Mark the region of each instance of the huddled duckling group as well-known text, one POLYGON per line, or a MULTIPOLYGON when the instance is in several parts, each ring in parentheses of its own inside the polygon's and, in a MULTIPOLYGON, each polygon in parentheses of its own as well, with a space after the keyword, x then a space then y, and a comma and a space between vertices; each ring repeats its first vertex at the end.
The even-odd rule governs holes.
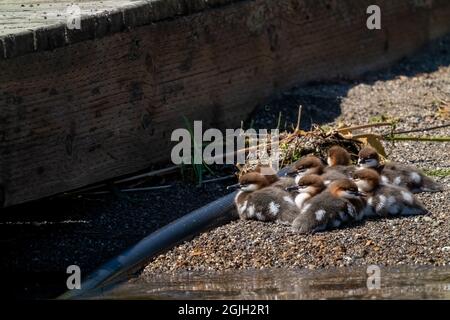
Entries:
POLYGON ((435 192, 444 190, 441 186, 416 168, 397 163, 380 164, 380 155, 372 147, 365 147, 358 153, 358 166, 352 165, 350 155, 345 149, 339 146, 333 146, 328 150, 327 165, 319 158, 311 155, 302 158, 293 164, 284 177, 278 177, 272 168, 258 166, 255 170, 240 177, 238 184, 233 186, 239 188, 235 201, 237 211, 241 219, 253 219, 261 221, 276 221, 292 225, 293 230, 300 233, 311 233, 339 227, 351 221, 359 221, 366 217, 379 217, 428 214, 427 208, 412 194, 420 192, 435 192))

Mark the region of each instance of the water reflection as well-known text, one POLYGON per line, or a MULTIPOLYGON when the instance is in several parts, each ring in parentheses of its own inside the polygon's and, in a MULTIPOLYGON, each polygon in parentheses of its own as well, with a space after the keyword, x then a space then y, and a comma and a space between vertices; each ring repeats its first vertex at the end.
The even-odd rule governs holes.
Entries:
POLYGON ((358 299, 450 299, 450 266, 446 267, 415 267, 381 268, 381 289, 368 290, 366 283, 367 279, 366 268, 342 268, 322 270, 309 270, 273 269, 215 272, 195 272, 175 274, 143 275, 118 286, 112 290, 94 298, 99 299, 242 299, 341 299, 345 298, 358 299))

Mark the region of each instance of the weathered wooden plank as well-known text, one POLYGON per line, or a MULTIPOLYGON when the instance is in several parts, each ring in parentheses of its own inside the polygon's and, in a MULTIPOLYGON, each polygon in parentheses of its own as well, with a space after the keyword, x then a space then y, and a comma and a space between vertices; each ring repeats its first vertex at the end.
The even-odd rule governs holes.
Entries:
POLYGON ((166 19, 171 19, 177 16, 184 16, 196 12, 245 0, 120 0, 98 1, 76 1, 72 2, 64 0, 58 2, 42 3, 37 0, 26 0, 20 3, 7 1, 2 5, 0 1, 0 42, 4 42, 6 37, 14 47, 4 45, 4 53, 0 55, 0 59, 6 59, 36 51, 49 50, 62 46, 89 39, 97 38, 120 31, 127 30, 140 26, 166 19), (81 29, 73 30, 66 25, 70 14, 67 10, 71 5, 76 5, 80 8, 81 29), (30 33, 34 40, 33 50, 24 49, 28 47, 21 44, 15 45, 15 41, 21 41, 21 38, 15 39, 16 33, 30 33), (25 51, 16 51, 20 47, 25 51))
MULTIPOLYGON (((76 5, 80 8, 82 16, 91 16, 94 14, 116 10, 122 7, 136 4, 136 1, 130 0, 87 1, 71 1, 65 0, 56 2, 54 1, 26 0, 22 1, 0 1, 0 36, 4 35, 11 34, 10 25, 19 25, 18 30, 25 31, 31 28, 49 26, 55 24, 64 23, 68 16, 67 8, 72 5, 76 5)), ((145 1, 138 1, 139 4, 145 1)))
MULTIPOLYGON (((284 0, 278 1, 257 0, 245 1, 177 17, 173 12, 183 12, 183 1, 178 1, 180 7, 160 8, 160 12, 171 12, 175 17, 121 32, 121 20, 113 31, 95 28, 90 32, 100 32, 104 37, 95 37, 86 33, 67 45, 67 37, 58 26, 37 32, 33 40, 35 53, 22 55, 28 48, 16 48, 7 41, 0 41, 0 54, 8 46, 8 58, 0 61, 0 181, 4 195, 4 205, 10 205, 47 196, 143 169, 154 163, 168 160, 171 146, 170 136, 173 129, 183 126, 182 115, 191 120, 203 120, 204 127, 237 127, 254 107, 273 93, 303 82, 329 79, 341 76, 356 76, 366 71, 386 65, 413 51, 429 39, 450 31, 450 2, 434 1, 431 6, 422 7, 415 1, 377 1, 383 12, 382 30, 371 31, 366 28, 366 9, 373 1, 340 1, 284 0)), ((143 23, 152 17, 130 13, 129 23, 143 23)))

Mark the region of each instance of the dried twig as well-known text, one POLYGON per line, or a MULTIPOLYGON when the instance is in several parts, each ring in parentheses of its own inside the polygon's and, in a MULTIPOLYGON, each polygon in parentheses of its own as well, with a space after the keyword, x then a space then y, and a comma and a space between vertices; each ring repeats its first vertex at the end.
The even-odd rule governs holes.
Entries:
MULTIPOLYGON (((354 135, 353 134, 351 139, 353 139, 364 138, 368 136, 368 134, 366 133, 361 133, 363 134, 354 135)), ((384 136, 376 134, 371 134, 369 135, 375 137, 379 139, 383 139, 384 137, 384 136)))
POLYGON ((302 110, 302 105, 299 105, 298 112, 298 116, 296 126, 294 130, 294 132, 298 132, 300 129, 301 116, 302 110))
POLYGON ((277 120, 277 125, 276 129, 279 130, 281 125, 282 112, 279 112, 278 121, 277 120))
POLYGON ((407 136, 396 135, 392 136, 385 136, 384 138, 385 140, 394 141, 421 141, 440 142, 448 142, 450 141, 450 137, 446 136, 442 137, 430 136, 432 137, 420 136, 407 136))
MULTIPOLYGON (((177 166, 173 166, 166 168, 152 171, 134 176, 111 182, 114 184, 119 184, 121 183, 133 181, 147 177, 168 174, 176 171, 179 167, 179 166, 175 165, 177 166)), ((97 189, 102 188, 108 186, 108 184, 104 183, 99 184, 93 185, 89 187, 83 188, 69 192, 64 193, 64 195, 79 194, 87 194, 88 191, 97 189)))
POLYGON ((152 171, 142 174, 123 179, 115 181, 113 182, 116 184, 127 182, 143 178, 154 176, 171 173, 177 171, 179 167, 178 165, 177 165, 166 168, 152 171))
POLYGON ((391 122, 381 122, 379 123, 368 124, 351 127, 338 128, 336 131, 340 132, 351 131, 368 128, 375 127, 387 126, 391 126, 394 124, 391 122))
MULTIPOLYGON (((138 188, 134 188, 124 189, 118 190, 121 192, 131 192, 148 191, 152 191, 156 190, 167 189, 172 187, 172 185, 167 185, 163 186, 148 187, 138 188)), ((94 192, 86 193, 81 194, 83 195, 94 195, 107 194, 112 193, 111 191, 107 190, 103 191, 94 192)))
POLYGON ((220 181, 226 180, 237 177, 234 175, 229 175, 227 176, 221 177, 205 180, 204 179, 203 183, 208 183, 220 181))
MULTIPOLYGON (((437 126, 421 128, 409 130, 401 131, 394 131, 393 134, 403 134, 408 133, 421 132, 434 130, 447 127, 450 127, 450 123, 446 124, 437 126)), ((391 135, 391 134, 392 133, 388 134, 391 135)))

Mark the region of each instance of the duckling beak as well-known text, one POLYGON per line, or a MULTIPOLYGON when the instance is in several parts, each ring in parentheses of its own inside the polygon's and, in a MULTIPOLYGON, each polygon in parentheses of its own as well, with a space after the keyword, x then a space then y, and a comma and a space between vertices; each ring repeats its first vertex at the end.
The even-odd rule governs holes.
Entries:
POLYGON ((290 186, 284 189, 289 192, 290 191, 294 191, 299 189, 299 186, 297 186, 293 185, 295 186, 290 186))
POLYGON ((287 173, 286 172, 286 176, 290 176, 293 177, 297 175, 298 174, 299 174, 303 173, 307 171, 308 170, 304 168, 304 169, 293 170, 293 169, 287 173))
POLYGON ((227 190, 241 189, 239 188, 241 188, 241 184, 239 183, 233 185, 227 186, 227 190))
POLYGON ((358 191, 354 191, 356 192, 350 192, 356 196, 362 197, 366 196, 366 193, 358 191))

